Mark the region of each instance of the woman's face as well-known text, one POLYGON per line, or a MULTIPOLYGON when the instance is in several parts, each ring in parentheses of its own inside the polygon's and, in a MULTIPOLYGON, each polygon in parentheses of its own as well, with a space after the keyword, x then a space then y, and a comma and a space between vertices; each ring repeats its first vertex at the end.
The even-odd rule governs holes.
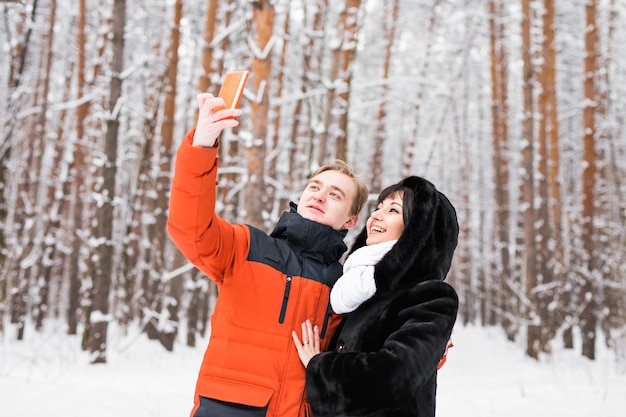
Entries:
POLYGON ((403 193, 399 192, 397 194, 390 196, 378 205, 378 208, 371 214, 366 223, 367 231, 367 236, 366 245, 370 245, 392 240, 397 240, 400 236, 404 228, 403 211, 403 193))

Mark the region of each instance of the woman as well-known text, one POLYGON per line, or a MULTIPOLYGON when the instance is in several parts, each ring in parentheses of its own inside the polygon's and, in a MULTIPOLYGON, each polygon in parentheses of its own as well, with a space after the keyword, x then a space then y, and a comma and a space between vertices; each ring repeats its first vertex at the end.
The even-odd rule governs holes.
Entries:
MULTIPOLYGON (((342 327, 335 336, 334 351, 319 353, 319 330, 308 321, 302 324, 302 344, 294 331, 293 337, 300 357, 306 368, 306 393, 314 417, 359 416, 393 417, 400 416, 435 416, 437 366, 445 351, 457 315, 458 298, 454 289, 443 281, 449 271, 458 236, 456 213, 448 199, 427 180, 413 176, 383 190, 378 199, 378 209, 370 216, 364 229, 358 236, 346 263, 363 247, 398 240, 376 261, 370 284, 364 267, 358 279, 350 279, 341 286, 346 274, 339 279, 337 288, 342 294, 331 294, 331 300, 344 299, 348 311, 355 306, 354 311, 346 315, 342 327)), ((333 301, 333 308, 341 304, 333 301)))

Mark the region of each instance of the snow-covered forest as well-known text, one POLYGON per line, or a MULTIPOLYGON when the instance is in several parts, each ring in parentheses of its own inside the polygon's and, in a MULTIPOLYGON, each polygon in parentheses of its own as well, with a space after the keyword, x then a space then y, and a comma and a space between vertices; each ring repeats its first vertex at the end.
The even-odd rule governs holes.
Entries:
POLYGON ((461 234, 449 280, 461 296, 460 322, 501 328, 508 339, 523 341, 527 355, 535 359, 558 348, 580 346, 580 354, 594 360, 599 343, 626 358, 626 119, 626 2, 619 0, 312 0, 169 0, 20 0, 0 0, 0 87, 0 334, 17 340, 52 323, 79 337, 94 363, 107 361, 107 328, 140 327, 150 339, 173 351, 178 343, 193 346, 209 332, 209 314, 217 289, 180 255, 165 233, 169 187, 177 146, 195 121, 195 95, 202 90, 216 94, 227 70, 251 70, 238 128, 224 132, 221 141, 218 214, 233 222, 245 222, 269 230, 290 200, 296 200, 309 174, 320 164, 340 157, 355 167, 368 184, 373 198, 385 186, 408 175, 425 176, 450 198, 458 212, 461 234))

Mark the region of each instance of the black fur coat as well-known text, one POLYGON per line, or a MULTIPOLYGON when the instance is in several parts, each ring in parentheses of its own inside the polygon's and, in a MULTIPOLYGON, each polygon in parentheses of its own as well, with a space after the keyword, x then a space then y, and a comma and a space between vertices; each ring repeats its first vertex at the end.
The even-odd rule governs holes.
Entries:
MULTIPOLYGON (((401 182, 415 191, 412 214, 396 244, 375 267, 376 294, 356 310, 346 316, 342 327, 335 336, 335 350, 314 356, 308 365, 306 372, 306 392, 314 417, 364 416, 391 417, 409 416, 416 417, 434 416, 437 378, 437 365, 445 351, 457 315, 458 298, 454 289, 443 281, 449 270, 457 242, 458 228, 455 210, 446 197, 424 178, 410 176, 401 182)), ((358 236, 351 251, 365 245, 366 233, 364 229, 358 236)))

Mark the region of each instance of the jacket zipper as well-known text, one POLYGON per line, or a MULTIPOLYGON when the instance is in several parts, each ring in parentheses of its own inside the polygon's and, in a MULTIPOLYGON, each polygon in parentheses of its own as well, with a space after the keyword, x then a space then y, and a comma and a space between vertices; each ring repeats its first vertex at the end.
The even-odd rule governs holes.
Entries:
POLYGON ((332 307, 330 301, 329 302, 326 311, 322 328, 320 334, 320 339, 324 339, 325 335, 328 325, 329 319, 332 312, 332 307))
POLYGON ((279 317, 279 323, 284 323, 285 316, 288 302, 292 278, 291 276, 287 276, 286 281, 282 304, 279 317))

